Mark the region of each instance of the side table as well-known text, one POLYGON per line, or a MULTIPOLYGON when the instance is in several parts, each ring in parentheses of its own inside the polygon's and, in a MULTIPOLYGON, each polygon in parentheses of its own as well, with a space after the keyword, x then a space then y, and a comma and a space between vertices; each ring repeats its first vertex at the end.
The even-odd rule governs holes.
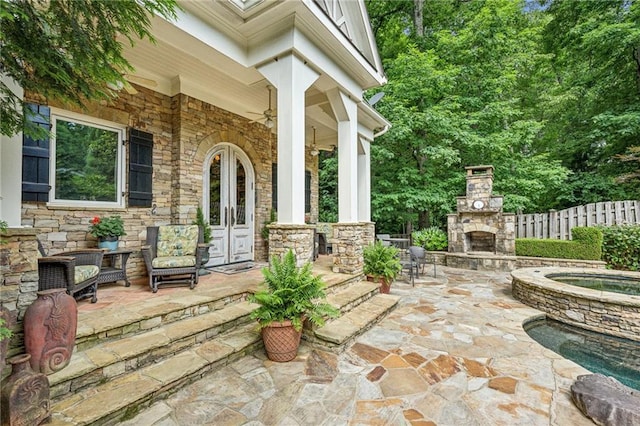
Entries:
POLYGON ((103 265, 97 279, 98 284, 113 282, 120 280, 125 280, 125 287, 130 287, 130 282, 127 277, 126 270, 126 264, 129 257, 133 251, 129 250, 119 249, 114 251, 105 251, 103 257, 103 265))

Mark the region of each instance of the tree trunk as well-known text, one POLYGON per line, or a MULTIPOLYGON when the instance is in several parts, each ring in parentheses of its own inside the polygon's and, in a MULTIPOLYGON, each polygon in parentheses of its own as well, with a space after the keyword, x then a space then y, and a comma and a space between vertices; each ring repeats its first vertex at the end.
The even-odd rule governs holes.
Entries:
POLYGON ((429 211, 427 210, 423 210, 418 212, 418 229, 425 229, 429 227, 430 226, 429 221, 429 211))
POLYGON ((414 0, 414 24, 417 36, 422 37, 424 36, 423 11, 424 7, 424 0, 414 0))

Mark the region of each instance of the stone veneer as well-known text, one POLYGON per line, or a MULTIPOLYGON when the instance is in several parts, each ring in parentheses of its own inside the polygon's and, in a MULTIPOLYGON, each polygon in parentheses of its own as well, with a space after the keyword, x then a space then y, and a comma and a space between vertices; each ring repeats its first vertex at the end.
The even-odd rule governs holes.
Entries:
MULTIPOLYGON (((49 206, 45 203, 26 202, 22 204, 22 225, 35 228, 47 254, 54 254, 69 250, 97 247, 97 242, 88 232, 89 221, 95 216, 121 215, 127 235, 120 238, 119 247, 133 250, 127 265, 128 275, 134 279, 146 276, 146 269, 139 250, 146 238, 146 227, 171 223, 190 224, 195 218, 196 210, 202 201, 204 160, 208 152, 219 143, 227 143, 238 147, 248 156, 254 169, 255 183, 254 260, 266 261, 268 254, 261 232, 270 217, 272 203, 271 164, 277 161, 277 137, 264 126, 189 96, 181 94, 170 97, 136 85, 137 95, 125 93, 108 105, 104 103, 89 105, 87 110, 65 106, 54 101, 47 101, 34 95, 27 95, 29 101, 53 106, 146 131, 154 134, 153 165, 153 208, 126 207, 121 209, 104 209, 49 206)), ((306 153, 306 169, 312 172, 312 188, 310 221, 316 221, 318 214, 318 158, 306 153)))
POLYGON ((332 225, 333 231, 333 236, 328 239, 332 243, 333 265, 333 272, 352 274, 358 275, 363 273, 364 260, 363 255, 363 248, 368 245, 374 243, 375 231, 375 225, 371 222, 363 222, 359 223, 337 223, 332 225))
POLYGON ((307 225, 285 224, 272 223, 267 226, 269 230, 269 258, 276 256, 282 258, 285 253, 291 248, 296 256, 297 265, 301 267, 304 263, 313 261, 314 247, 314 233, 315 225, 307 225))
POLYGON ((514 298, 528 305, 544 312, 551 318, 580 327, 594 331, 633 340, 640 341, 640 297, 623 294, 589 289, 562 283, 546 277, 552 274, 595 274, 599 276, 624 277, 640 281, 640 273, 620 271, 600 270, 572 268, 529 268, 519 269, 512 272, 512 290, 514 298))

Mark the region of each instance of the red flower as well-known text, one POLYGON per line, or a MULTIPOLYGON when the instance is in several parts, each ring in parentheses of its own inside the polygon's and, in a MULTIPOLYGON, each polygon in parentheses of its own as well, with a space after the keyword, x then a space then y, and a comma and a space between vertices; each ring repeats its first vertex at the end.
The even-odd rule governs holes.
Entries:
POLYGON ((99 223, 100 222, 100 218, 97 216, 96 216, 91 220, 91 224, 95 225, 99 223))

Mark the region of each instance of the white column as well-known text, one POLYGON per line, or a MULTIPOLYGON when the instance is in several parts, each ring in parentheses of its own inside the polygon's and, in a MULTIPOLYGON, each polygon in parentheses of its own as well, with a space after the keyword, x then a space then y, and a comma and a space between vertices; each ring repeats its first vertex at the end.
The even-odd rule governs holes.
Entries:
POLYGON ((371 188, 370 161, 370 141, 369 141, 361 137, 359 138, 358 161, 358 220, 361 222, 371 222, 370 192, 371 188))
POLYGON ((305 200, 305 91, 320 75, 306 65, 302 60, 291 54, 257 68, 277 89, 277 132, 278 136, 277 153, 278 173, 277 180, 278 184, 277 191, 277 222, 281 224, 304 224, 305 200))
MULTIPOLYGON (((21 132, 11 137, 0 135, 0 219, 6 221, 9 227, 21 227, 22 160, 22 134, 21 132)), ((0 77, 3 83, 18 96, 19 99, 23 100, 23 89, 13 80, 3 75, 0 77)))
POLYGON ((338 219, 340 223, 353 223, 358 222, 358 141, 357 114, 357 103, 346 94, 337 89, 335 89, 327 93, 331 106, 338 122, 338 190, 339 194, 338 205, 338 219))

